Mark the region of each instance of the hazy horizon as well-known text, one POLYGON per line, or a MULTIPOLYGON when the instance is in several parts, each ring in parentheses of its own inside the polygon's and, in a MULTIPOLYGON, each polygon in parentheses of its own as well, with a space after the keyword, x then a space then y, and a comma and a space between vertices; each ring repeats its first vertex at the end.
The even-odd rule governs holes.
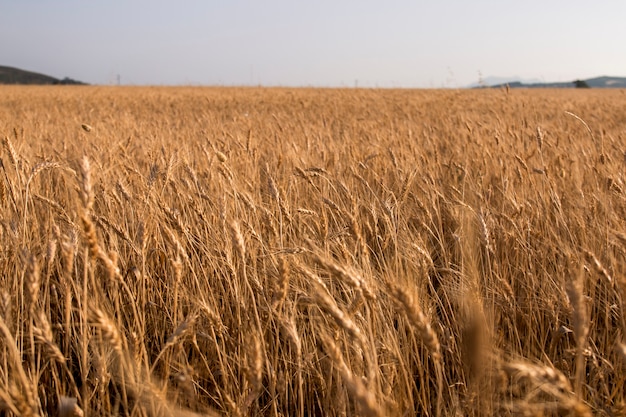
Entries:
POLYGON ((192 0, 177 4, 168 1, 96 2, 38 0, 26 2, 4 2, 0 16, 0 64, 62 78, 67 77, 94 84, 147 85, 222 85, 406 87, 463 87, 492 76, 554 82, 603 76, 626 76, 626 55, 621 54, 626 28, 620 20, 626 15, 626 2, 603 1, 590 5, 582 0, 543 2, 533 0, 523 4, 482 0, 471 3, 451 0, 430 4, 402 1, 389 2, 382 6, 372 1, 321 2, 300 4, 279 0, 257 3, 249 1, 211 2, 192 0))

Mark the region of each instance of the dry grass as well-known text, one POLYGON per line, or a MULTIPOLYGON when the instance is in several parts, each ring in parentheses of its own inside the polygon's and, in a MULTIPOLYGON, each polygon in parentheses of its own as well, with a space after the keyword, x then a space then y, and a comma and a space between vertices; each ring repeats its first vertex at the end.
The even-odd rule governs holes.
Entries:
POLYGON ((0 272, 0 405, 3 415, 122 416, 185 415, 442 415, 621 415, 625 412, 626 322, 624 317, 626 282, 626 118, 623 91, 428 91, 51 87, 1 87, 0 112, 0 272))

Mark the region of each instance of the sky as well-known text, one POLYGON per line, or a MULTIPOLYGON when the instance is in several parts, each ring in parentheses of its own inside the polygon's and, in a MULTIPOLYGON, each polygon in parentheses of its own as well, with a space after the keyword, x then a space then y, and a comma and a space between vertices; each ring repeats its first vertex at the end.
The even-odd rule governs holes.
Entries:
POLYGON ((282 0, 171 0, 0 0, 0 64, 42 73, 59 78, 67 77, 94 84, 152 85, 256 85, 273 86, 451 88, 463 87, 491 76, 520 77, 525 80, 570 81, 603 75, 626 76, 626 0, 528 0, 524 2, 504 0, 412 0, 318 0, 314 1, 282 0))

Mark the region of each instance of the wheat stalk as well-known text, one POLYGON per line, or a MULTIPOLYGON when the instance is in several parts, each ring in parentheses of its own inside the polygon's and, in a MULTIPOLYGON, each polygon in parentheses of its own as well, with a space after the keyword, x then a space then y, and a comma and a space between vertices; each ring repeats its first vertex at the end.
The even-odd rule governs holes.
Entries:
POLYGON ((39 316, 39 327, 34 327, 33 332, 35 340, 43 345, 48 356, 50 358, 59 363, 65 364, 66 359, 57 345, 54 341, 51 327, 45 315, 41 312, 39 316))
POLYGON ((582 271, 577 274, 579 275, 566 282, 566 290, 573 312, 573 318, 572 316, 576 345, 577 356, 576 363, 576 391, 580 396, 584 374, 584 364, 585 360, 583 353, 587 343, 587 338, 589 330, 587 315, 587 309, 583 296, 583 275, 582 271))
POLYGON ((348 390, 351 395, 359 405, 364 416, 376 417, 386 415, 378 404, 374 394, 370 392, 360 378, 353 374, 348 366, 347 366, 339 349, 332 339, 323 334, 318 335, 322 340, 325 350, 331 358, 334 365, 338 370, 348 390))
POLYGON ((361 330, 347 314, 337 306, 336 302, 332 298, 325 289, 318 284, 314 282, 315 294, 315 299, 320 306, 334 319, 338 326, 342 328, 350 335, 353 340, 358 342, 365 347, 366 340, 361 330))
POLYGON ((421 339, 428 349, 433 359, 437 362, 442 361, 441 348, 438 336, 433 330, 429 320, 424 314, 419 306, 408 293, 397 285, 388 285, 390 292, 398 302, 407 316, 410 324, 418 333, 421 339))

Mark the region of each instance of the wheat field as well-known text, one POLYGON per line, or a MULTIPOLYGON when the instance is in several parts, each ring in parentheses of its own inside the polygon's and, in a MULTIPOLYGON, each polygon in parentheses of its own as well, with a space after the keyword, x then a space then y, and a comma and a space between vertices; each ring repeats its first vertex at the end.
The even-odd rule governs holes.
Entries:
POLYGON ((620 90, 485 90, 467 91, 312 89, 83 87, 6 87, 0 87, 0 246, 0 410, 1 415, 120 416, 354 416, 625 415, 626 355, 626 183, 626 93, 620 90))

